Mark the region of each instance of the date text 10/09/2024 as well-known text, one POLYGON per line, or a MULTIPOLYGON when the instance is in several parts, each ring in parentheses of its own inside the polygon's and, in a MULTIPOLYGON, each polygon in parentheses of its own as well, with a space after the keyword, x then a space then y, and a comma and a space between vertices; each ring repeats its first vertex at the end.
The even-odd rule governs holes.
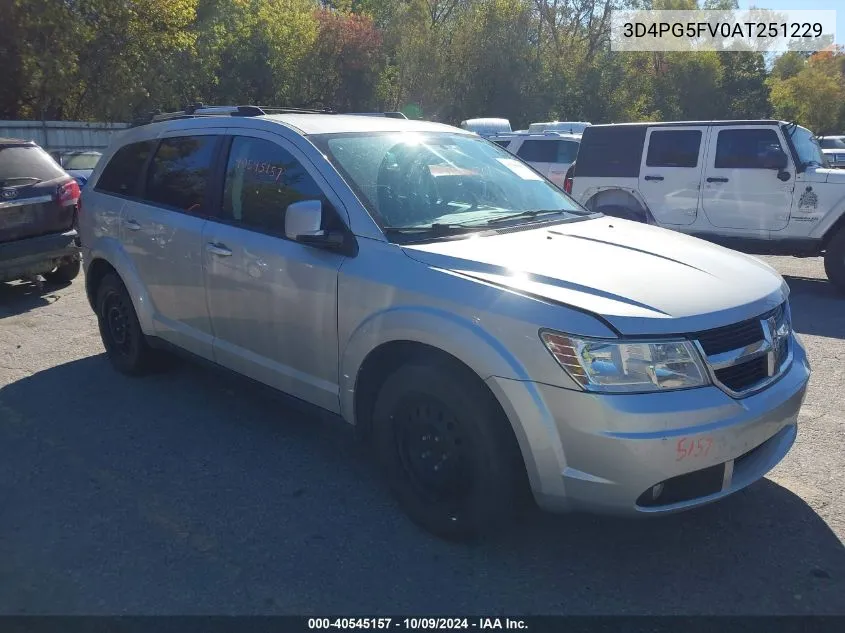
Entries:
POLYGON ((527 630, 527 624, 522 619, 494 617, 462 618, 415 617, 397 618, 362 618, 309 618, 307 624, 309 630, 355 629, 410 630, 527 630))

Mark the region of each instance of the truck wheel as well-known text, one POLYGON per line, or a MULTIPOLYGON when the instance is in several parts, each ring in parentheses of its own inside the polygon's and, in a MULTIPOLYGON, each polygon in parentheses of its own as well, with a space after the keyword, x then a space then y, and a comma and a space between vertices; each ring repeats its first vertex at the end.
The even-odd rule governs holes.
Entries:
POLYGON ((117 370, 128 375, 140 375, 152 368, 154 352, 148 345, 139 324, 135 310, 130 297, 123 283, 116 274, 110 273, 103 278, 97 290, 96 310, 101 337, 109 359, 117 370))
POLYGON ((466 540, 487 534, 505 526, 513 516, 525 477, 521 456, 509 422, 481 381, 442 364, 431 363, 402 366, 385 380, 375 401, 372 424, 374 446, 390 487, 403 510, 418 525, 440 537, 451 540, 466 540))
POLYGON ((838 232, 827 245, 824 260, 825 271, 829 280, 840 292, 845 293, 845 228, 840 228, 838 232))
POLYGON ((595 209, 597 211, 603 213, 605 215, 642 223, 646 223, 646 219, 643 214, 626 207, 618 206, 606 206, 595 209))
POLYGON ((78 259, 68 263, 62 264, 52 271, 44 274, 44 278, 50 283, 59 284, 64 284, 69 283, 78 276, 81 268, 81 261, 78 259))

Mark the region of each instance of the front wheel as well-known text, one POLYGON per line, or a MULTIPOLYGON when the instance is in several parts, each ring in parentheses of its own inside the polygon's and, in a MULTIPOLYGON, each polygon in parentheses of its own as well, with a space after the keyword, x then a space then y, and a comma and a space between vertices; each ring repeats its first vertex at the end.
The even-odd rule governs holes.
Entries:
POLYGON ((829 280, 840 292, 845 293, 845 227, 839 229, 838 233, 831 239, 827 246, 824 258, 824 264, 826 273, 829 280))
POLYGON ((436 535, 451 540, 465 540, 488 533, 508 523, 518 504, 525 471, 512 429, 492 396, 479 379, 448 367, 433 363, 403 366, 386 379, 377 397, 373 414, 373 438, 377 455, 383 467, 390 486, 401 507, 415 523, 436 535))

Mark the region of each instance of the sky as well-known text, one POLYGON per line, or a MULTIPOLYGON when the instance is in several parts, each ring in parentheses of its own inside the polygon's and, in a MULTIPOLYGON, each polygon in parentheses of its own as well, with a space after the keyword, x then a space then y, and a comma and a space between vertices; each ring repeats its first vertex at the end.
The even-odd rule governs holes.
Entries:
POLYGON ((845 2, 842 0, 738 0, 740 9, 747 9, 751 6, 755 6, 756 8, 778 10, 837 10, 836 38, 835 39, 836 43, 840 45, 845 45, 845 2))

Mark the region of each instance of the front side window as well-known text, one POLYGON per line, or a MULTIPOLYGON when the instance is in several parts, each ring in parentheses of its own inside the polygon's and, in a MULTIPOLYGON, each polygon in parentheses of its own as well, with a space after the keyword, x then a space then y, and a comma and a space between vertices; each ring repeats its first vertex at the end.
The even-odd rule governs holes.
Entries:
POLYGON ((227 165, 222 210, 225 219, 262 231, 284 235, 285 209, 292 203, 305 200, 325 200, 321 189, 297 159, 279 145, 267 140, 245 137, 235 137, 232 142, 227 165))
POLYGON ((772 153, 782 149, 778 136, 774 130, 762 128, 750 128, 746 129, 719 130, 717 138, 717 144, 714 168, 739 169, 763 169, 767 168, 768 159, 772 153))
POLYGON ((649 137, 646 165, 650 167, 670 167, 693 168, 697 166, 702 134, 700 130, 673 130, 669 131, 652 131, 649 137))
POLYGON ((151 162, 144 196, 147 201, 175 208, 189 213, 201 211, 215 147, 218 136, 186 136, 163 139, 151 162))
POLYGON ((320 135, 310 138, 324 153, 383 229, 404 230, 406 234, 416 231, 480 230, 504 223, 529 223, 534 218, 557 222, 585 216, 590 214, 532 169, 496 145, 469 135, 452 133, 370 132, 320 135))

